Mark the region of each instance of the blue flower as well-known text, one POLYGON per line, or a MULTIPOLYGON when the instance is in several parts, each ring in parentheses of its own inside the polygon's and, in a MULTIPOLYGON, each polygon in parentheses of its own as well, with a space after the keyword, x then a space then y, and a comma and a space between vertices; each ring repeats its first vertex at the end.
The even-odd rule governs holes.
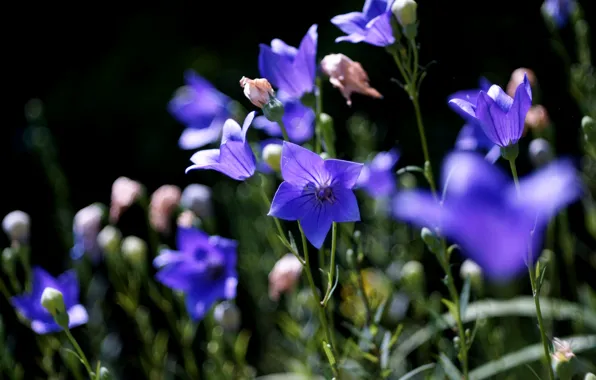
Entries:
POLYGON ((364 7, 362 12, 353 12, 333 17, 330 21, 348 35, 336 38, 336 42, 346 41, 354 43, 365 42, 372 45, 384 47, 393 44, 395 41, 391 24, 392 15, 391 10, 392 0, 366 0, 364 7))
POLYGON ((363 168, 358 179, 357 184, 358 187, 366 191, 371 197, 376 198, 385 197, 393 194, 396 188, 396 180, 393 168, 399 159, 399 152, 394 149, 387 152, 381 152, 376 155, 371 162, 367 163, 363 168))
POLYGON ((317 31, 317 24, 310 27, 307 33, 302 40, 298 49, 288 45, 284 42, 278 39, 273 39, 270 46, 263 44, 260 45, 259 61, 259 68, 261 76, 269 80, 269 82, 278 88, 279 96, 295 99, 300 99, 304 94, 313 92, 315 84, 316 71, 317 31))
POLYGON ((281 160, 281 173, 284 180, 276 192, 268 215, 287 220, 299 220, 306 236, 313 246, 320 248, 333 222, 352 222, 361 220, 357 200, 352 190, 357 181, 363 166, 362 164, 334 159, 323 160, 320 156, 295 144, 284 141, 281 160))
POLYGON ((582 185, 572 164, 567 161, 557 161, 521 181, 519 196, 514 185, 498 167, 492 165, 480 156, 469 152, 455 152, 450 154, 443 165, 442 182, 444 201, 439 202, 427 191, 418 190, 398 193, 394 200, 393 211, 396 218, 421 226, 435 228, 444 236, 451 239, 461 247, 462 253, 478 264, 489 278, 496 280, 507 280, 523 271, 528 261, 534 262, 542 250, 540 246, 548 220, 560 209, 573 202, 581 195, 582 185))
POLYGON ((542 6, 542 10, 546 16, 552 19, 557 28, 561 28, 565 27, 568 22, 570 14, 575 10, 576 4, 574 0, 545 0, 542 6))
POLYGON ((470 123, 476 124, 480 126, 488 138, 495 144, 501 147, 505 147, 516 144, 523 134, 526 115, 531 106, 532 100, 531 87, 526 74, 524 80, 517 88, 513 99, 508 95, 497 85, 492 85, 487 92, 481 91, 480 92, 475 103, 459 98, 453 98, 449 101, 449 105, 461 115, 470 123))
POLYGON ((193 320, 197 321, 201 320, 214 303, 220 300, 230 300, 235 298, 238 281, 238 275, 236 270, 237 256, 237 242, 217 236, 209 236, 198 229, 178 227, 177 244, 178 251, 166 250, 154 259, 153 265, 159 269, 156 275, 156 279, 165 286, 184 293, 187 311, 193 320))
POLYGON ((456 139, 455 146, 456 151, 457 150, 486 151, 485 159, 492 163, 496 162, 500 156, 500 147, 492 142, 486 135, 479 125, 468 123, 463 126, 456 139))
MULTIPOLYGON (((298 143, 302 143, 311 139, 314 133, 315 114, 312 109, 303 105, 299 99, 292 99, 286 100, 282 98, 281 100, 284 105, 285 111, 282 120, 287 130, 289 139, 293 142, 298 143)), ((263 130, 270 136, 281 137, 282 133, 281 129, 277 123, 270 121, 264 116, 255 117, 254 124, 255 128, 263 130)))
MULTIPOLYGON (((448 101, 455 99, 459 99, 470 103, 476 105, 478 97, 481 91, 487 92, 490 88, 492 84, 489 80, 482 76, 479 80, 479 88, 475 89, 460 90, 452 94, 448 97, 448 101)), ((460 109, 456 107, 453 107, 454 110, 459 113, 460 109)), ((461 116, 466 117, 466 115, 464 114, 461 116)))
POLYGON ((186 85, 178 89, 168 105, 168 110, 176 119, 187 127, 183 132, 179 140, 179 146, 183 149, 196 149, 213 142, 219 138, 223 122, 230 116, 229 107, 231 99, 217 90, 206 80, 193 71, 189 70, 185 72, 185 79, 186 85))
POLYGON ((255 110, 247 115, 241 128, 239 124, 232 119, 228 119, 224 124, 220 149, 209 149, 196 152, 191 158, 193 164, 186 169, 186 173, 192 170, 199 169, 209 169, 218 171, 236 180, 244 180, 252 176, 256 168, 256 160, 250 146, 246 140, 246 133, 255 115, 255 110))
POLYGON ((20 314, 31 322, 31 328, 38 334, 44 334, 61 331, 63 329, 54 320, 52 316, 41 304, 41 299, 43 291, 47 288, 52 288, 60 291, 63 295, 64 305, 69 317, 69 328, 73 328, 87 323, 88 319, 88 315, 86 309, 79 302, 79 286, 75 271, 68 271, 64 273, 57 278, 53 277, 40 267, 34 267, 32 270, 32 289, 30 293, 19 296, 12 297, 11 302, 20 314))

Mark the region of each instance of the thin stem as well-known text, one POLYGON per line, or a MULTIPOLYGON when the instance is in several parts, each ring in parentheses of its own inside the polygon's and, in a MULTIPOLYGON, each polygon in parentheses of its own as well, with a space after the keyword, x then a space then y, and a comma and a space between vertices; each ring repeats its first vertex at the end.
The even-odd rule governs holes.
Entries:
MULTIPOLYGON (((306 272, 307 279, 317 306, 320 322, 326 336, 327 342, 329 344, 332 355, 337 358, 335 347, 333 341, 332 332, 330 331, 324 307, 320 304, 320 298, 312 275, 308 251, 308 244, 300 222, 298 222, 299 230, 300 230, 303 248, 304 262, 304 272, 306 272)), ((331 368, 335 378, 338 378, 339 374, 336 363, 331 363, 331 368)))
POLYGON ((10 303, 10 301, 11 297, 7 287, 3 280, 0 277, 0 291, 10 303))
POLYGON ((321 127, 320 116, 322 112, 322 81, 320 76, 317 76, 316 80, 315 95, 315 153, 320 154, 322 149, 321 144, 321 127))
MULTIPOLYGON (((547 372, 548 370, 550 380, 555 380, 555 378, 552 367, 550 353, 542 315, 539 296, 536 281, 536 273, 534 265, 528 260, 528 269, 531 285, 533 298, 534 298, 538 323, 545 356, 547 363, 547 372)), ((518 195, 520 195, 520 190, 518 176, 516 168, 515 160, 509 160, 509 161, 512 174, 518 195)), ((530 261, 532 257, 531 245, 528 245, 528 255, 530 261)))
POLYGON ((326 293, 322 301, 323 307, 326 307, 328 301, 331 296, 331 291, 333 287, 335 274, 335 269, 336 265, 335 262, 336 256, 337 234, 337 225, 334 221, 332 224, 332 241, 330 257, 329 276, 328 285, 326 293))
POLYGON ((286 127, 281 118, 277 121, 277 122, 281 129, 284 140, 290 142, 286 127))
POLYGON ((89 363, 83 351, 79 345, 76 340, 72 335, 69 329, 65 327, 64 331, 66 334, 69 340, 75 349, 75 350, 79 356, 79 358, 83 364, 87 371, 90 377, 90 379, 93 379, 93 372, 89 363))

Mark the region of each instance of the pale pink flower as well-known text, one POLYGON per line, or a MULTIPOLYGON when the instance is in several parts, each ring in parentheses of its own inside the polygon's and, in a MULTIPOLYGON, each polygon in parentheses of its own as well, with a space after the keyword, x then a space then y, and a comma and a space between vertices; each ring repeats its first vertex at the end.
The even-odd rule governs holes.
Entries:
POLYGON ((277 261, 269 275, 269 296, 271 300, 276 301, 278 300, 281 294, 293 289, 298 281, 302 271, 302 264, 297 257, 290 253, 287 254, 277 261))
POLYGON ((251 103, 260 108, 262 108, 268 103, 270 99, 275 93, 271 85, 268 80, 263 78, 251 79, 243 76, 240 80, 240 86, 244 89, 244 93, 247 98, 251 101, 251 103))
POLYGON ((111 223, 116 223, 119 219, 123 212, 127 209, 143 195, 143 186, 138 182, 126 177, 120 177, 115 180, 112 186, 111 202, 110 207, 110 219, 111 223))
POLYGON ((360 63, 353 61, 348 57, 342 54, 333 54, 325 56, 321 62, 322 71, 329 76, 331 85, 339 89, 341 93, 346 99, 349 106, 351 105, 351 94, 355 92, 375 98, 382 98, 382 95, 375 89, 370 86, 368 76, 360 63))
POLYGON ((152 227, 157 231, 161 233, 168 233, 170 229, 170 219, 177 206, 179 205, 181 197, 181 191, 179 187, 174 185, 163 185, 152 194, 149 210, 149 219, 152 227))

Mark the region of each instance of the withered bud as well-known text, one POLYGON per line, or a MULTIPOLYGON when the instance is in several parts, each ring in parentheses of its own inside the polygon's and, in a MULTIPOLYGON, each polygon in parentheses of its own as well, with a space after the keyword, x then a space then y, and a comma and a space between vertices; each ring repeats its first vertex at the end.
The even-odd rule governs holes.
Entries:
POLYGON ((329 76, 330 83, 335 87, 339 89, 341 93, 347 101, 348 106, 351 106, 351 94, 355 92, 375 98, 382 98, 382 95, 375 89, 370 86, 368 76, 361 64, 352 60, 348 57, 342 54, 331 54, 324 57, 321 63, 321 68, 324 73, 329 76))
POLYGON ((111 202, 110 207, 110 219, 111 223, 116 223, 119 219, 123 212, 127 209, 143 195, 143 186, 138 182, 126 177, 120 177, 115 180, 112 186, 111 202))
POLYGON ((536 105, 531 107, 526 115, 525 122, 526 132, 528 128, 531 128, 539 131, 545 129, 549 126, 550 122, 549 116, 546 108, 541 105, 536 105))
POLYGON ((244 90, 244 94, 251 102, 253 104, 259 108, 263 108, 275 94, 275 93, 271 85, 267 79, 261 78, 251 79, 243 76, 240 80, 240 85, 244 90))
POLYGON ((529 83, 530 83, 531 87, 535 87, 537 83, 537 79, 535 73, 531 70, 527 68, 519 68, 514 70, 507 85, 506 91, 509 96, 514 97, 517 88, 524 80, 524 75, 527 75, 529 83))
POLYGON ((181 190, 178 186, 172 185, 163 185, 152 194, 149 211, 149 217, 152 227, 157 231, 161 233, 168 233, 170 230, 170 217, 180 202, 181 196, 181 190))
POLYGON ((288 253, 276 262, 268 277, 269 279, 269 296, 272 301, 277 301, 282 293, 284 293, 294 288, 302 272, 302 264, 297 257, 290 253, 288 253))

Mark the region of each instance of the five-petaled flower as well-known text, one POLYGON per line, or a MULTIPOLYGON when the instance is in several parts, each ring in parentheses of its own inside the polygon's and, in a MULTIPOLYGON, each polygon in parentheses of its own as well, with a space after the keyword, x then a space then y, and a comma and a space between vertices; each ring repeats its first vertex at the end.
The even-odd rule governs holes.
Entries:
POLYGON ((398 193, 394 199, 393 212, 397 218, 422 227, 430 227, 436 229, 446 237, 451 239, 461 247, 463 254, 478 264, 489 278, 496 280, 506 280, 522 272, 527 264, 533 264, 539 254, 544 230, 550 218, 560 209, 573 202, 581 195, 582 185, 572 164, 567 161, 555 161, 529 177, 521 179, 519 194, 513 184, 498 167, 492 165, 477 154, 469 152, 454 152, 446 158, 442 172, 444 200, 439 202, 427 191, 410 191, 398 193))
POLYGON ((178 251, 165 250, 153 260, 154 267, 159 268, 155 278, 169 288, 183 292, 188 313, 196 321, 201 320, 214 303, 220 300, 229 300, 235 298, 238 279, 236 268, 237 258, 237 245, 236 241, 216 236, 209 236, 198 229, 179 227, 177 234, 177 245, 178 251))
POLYGON ((299 220, 307 239, 317 248, 321 247, 333 222, 354 222, 360 220, 360 214, 356 197, 352 189, 355 186, 363 166, 359 163, 335 159, 329 159, 325 160, 318 155, 306 149, 292 143, 284 142, 282 151, 281 164, 281 172, 284 180, 276 192, 268 215, 287 220, 299 220))
POLYGON ((186 169, 187 174, 190 170, 200 169, 209 169, 218 171, 236 180, 244 180, 250 177, 254 174, 256 167, 256 160, 253 152, 250 146, 246 140, 246 133, 255 115, 255 110, 246 116, 242 128, 237 122, 232 119, 228 119, 224 124, 220 149, 209 149, 196 152, 191 158, 193 164, 186 169))
POLYGON ((393 44, 395 41, 391 24, 392 12, 391 13, 392 0, 366 0, 364 7, 362 12, 353 12, 333 17, 331 22, 344 32, 347 36, 341 36, 336 39, 336 42, 346 41, 354 43, 365 42, 372 45, 384 47, 393 44))
POLYGON ((371 197, 376 198, 385 197, 393 194, 396 188, 396 180, 393 168, 399 159, 399 152, 395 149, 385 152, 380 152, 369 162, 363 168, 357 182, 358 187, 366 191, 371 197))
POLYGON ((79 286, 75 271, 68 271, 64 273, 57 278, 53 277, 43 269, 35 266, 32 270, 32 289, 30 293, 18 296, 12 297, 11 302, 20 314, 31 322, 31 328, 38 334, 44 334, 61 331, 62 329, 55 321, 53 316, 42 306, 41 302, 43 293, 46 288, 52 288, 62 293, 65 309, 69 318, 69 328, 77 327, 88 322, 88 314, 85 308, 79 302, 79 286))
POLYGON ((230 105, 232 101, 229 97, 220 92, 210 83, 192 70, 185 71, 185 79, 186 85, 178 89, 169 103, 168 110, 176 119, 187 127, 183 132, 179 140, 179 146, 183 149, 196 149, 213 142, 219 138, 222 124, 230 115, 230 105))
POLYGON ((517 88, 513 99, 508 95, 497 85, 492 85, 487 92, 481 91, 480 92, 475 103, 459 98, 453 98, 449 101, 449 105, 461 115, 470 123, 474 123, 480 126, 488 138, 495 144, 501 147, 507 147, 516 144, 523 134, 526 115, 531 106, 532 100, 532 93, 530 84, 526 75, 523 82, 517 88))

